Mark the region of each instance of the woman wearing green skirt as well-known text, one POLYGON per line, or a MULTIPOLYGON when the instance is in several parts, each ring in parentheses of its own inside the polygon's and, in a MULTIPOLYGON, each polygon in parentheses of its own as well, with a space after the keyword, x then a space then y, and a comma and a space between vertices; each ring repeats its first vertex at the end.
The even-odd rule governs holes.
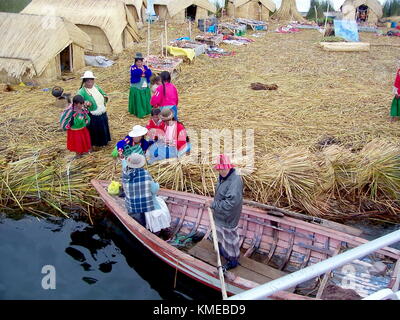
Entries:
POLYGON ((391 121, 395 121, 399 119, 400 115, 400 60, 398 60, 397 63, 397 67, 399 68, 396 73, 396 76, 395 81, 393 86, 393 90, 394 98, 393 97, 390 113, 391 121))
POLYGON ((152 108, 150 104, 151 93, 149 83, 150 85, 150 77, 152 76, 152 72, 147 66, 143 64, 143 57, 141 53, 137 53, 135 57, 135 61, 134 65, 132 65, 130 70, 131 74, 130 86, 129 101, 128 109, 129 113, 134 115, 139 118, 142 118, 150 114, 152 108))

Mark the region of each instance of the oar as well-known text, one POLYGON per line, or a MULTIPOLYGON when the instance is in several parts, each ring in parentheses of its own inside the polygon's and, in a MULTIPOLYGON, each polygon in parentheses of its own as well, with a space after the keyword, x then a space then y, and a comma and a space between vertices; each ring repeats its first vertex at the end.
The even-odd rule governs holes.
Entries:
POLYGON ((219 272, 219 276, 221 284, 221 288, 223 299, 227 299, 227 294, 226 289, 222 267, 219 250, 218 244, 217 237, 216 229, 214 220, 213 215, 211 208, 208 207, 209 217, 211 227, 212 231, 213 237, 214 248, 217 254, 217 267, 219 272))

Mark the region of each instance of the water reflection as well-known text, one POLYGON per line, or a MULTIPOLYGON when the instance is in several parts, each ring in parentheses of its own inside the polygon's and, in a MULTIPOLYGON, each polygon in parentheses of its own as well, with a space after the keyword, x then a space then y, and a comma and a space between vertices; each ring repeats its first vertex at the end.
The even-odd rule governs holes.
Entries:
POLYGON ((0 299, 163 299, 174 301, 193 299, 197 300, 220 299, 220 293, 197 283, 197 282, 179 273, 175 279, 176 271, 161 261, 140 244, 112 215, 106 215, 93 226, 78 220, 54 218, 41 220, 28 215, 18 220, 10 219, 0 215, 0 299), (53 265, 56 271, 56 290, 44 290, 40 284, 44 276, 41 272, 44 265, 53 265))

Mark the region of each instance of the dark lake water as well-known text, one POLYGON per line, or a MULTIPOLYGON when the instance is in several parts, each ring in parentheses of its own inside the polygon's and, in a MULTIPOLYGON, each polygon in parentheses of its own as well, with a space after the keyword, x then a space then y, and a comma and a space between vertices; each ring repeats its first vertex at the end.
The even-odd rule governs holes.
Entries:
POLYGON ((11 12, 15 13, 19 12, 25 8, 31 1, 32 0, 0 0, 0 12, 11 12))
POLYGON ((174 290, 175 270, 162 262, 147 250, 130 234, 125 230, 118 220, 109 215, 98 221, 92 226, 84 222, 67 219, 55 218, 45 220, 27 215, 17 220, 8 218, 4 215, 0 215, 0 300, 9 299, 116 299, 167 300, 171 301, 220 299, 221 295, 217 291, 202 285, 179 273, 176 280, 176 286, 174 290), (54 266, 56 289, 42 289, 42 279, 48 274, 48 270, 42 274, 42 268, 47 265, 54 266))

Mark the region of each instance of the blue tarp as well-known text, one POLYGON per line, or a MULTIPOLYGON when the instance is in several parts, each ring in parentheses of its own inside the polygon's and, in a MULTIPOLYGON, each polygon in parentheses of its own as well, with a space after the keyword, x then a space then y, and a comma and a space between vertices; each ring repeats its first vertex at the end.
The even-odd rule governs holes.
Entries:
POLYGON ((358 28, 356 21, 352 20, 334 20, 334 22, 335 36, 344 38, 346 40, 352 42, 357 42, 359 41, 358 28))

